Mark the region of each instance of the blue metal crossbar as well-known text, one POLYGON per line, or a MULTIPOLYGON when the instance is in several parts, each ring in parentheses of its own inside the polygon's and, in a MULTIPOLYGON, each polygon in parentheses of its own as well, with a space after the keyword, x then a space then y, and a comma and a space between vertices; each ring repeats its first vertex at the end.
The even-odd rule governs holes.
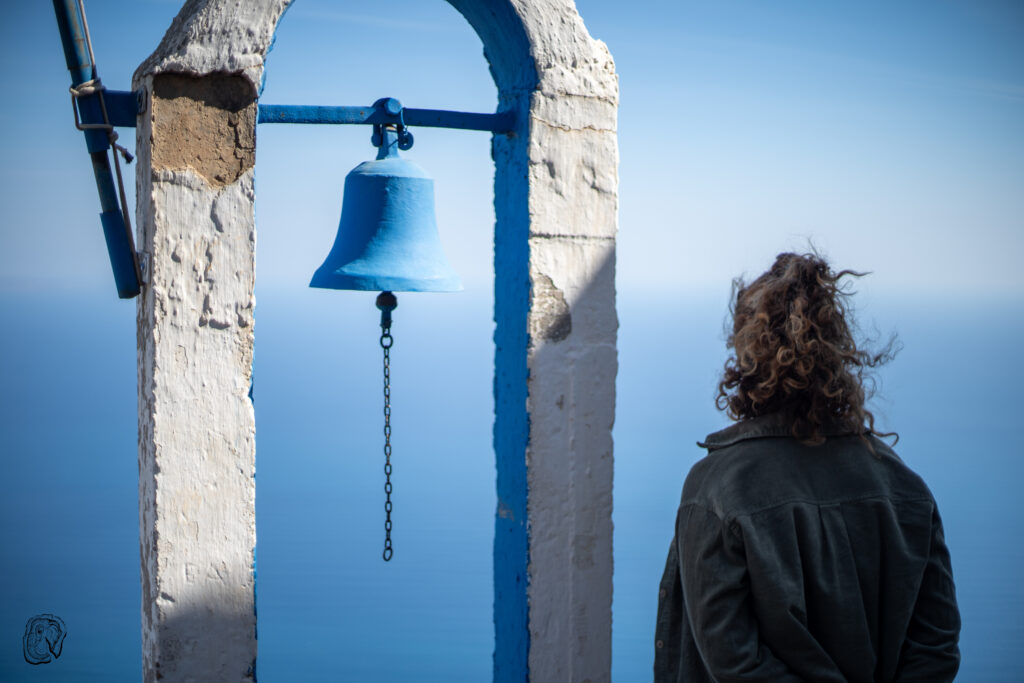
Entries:
MULTIPOLYGON (((275 105, 260 104, 258 108, 258 123, 325 124, 383 124, 399 122, 399 115, 390 115, 373 107, 337 106, 275 105)), ((412 127, 434 127, 507 133, 514 128, 514 115, 510 112, 501 112, 493 114, 411 108, 403 108, 400 113, 405 125, 412 127)), ((137 114, 140 110, 139 93, 128 91, 105 90, 104 95, 110 124, 116 127, 135 127, 137 114)), ((103 124, 102 112, 96 103, 97 94, 78 98, 79 111, 82 124, 103 124)), ((106 138, 102 137, 101 145, 106 146, 106 138)))
POLYGON ((514 115, 510 112, 501 112, 492 114, 409 108, 398 107, 398 113, 393 114, 380 106, 356 107, 352 106, 266 105, 260 104, 257 123, 346 124, 401 124, 411 127, 434 127, 507 133, 514 129, 514 115))

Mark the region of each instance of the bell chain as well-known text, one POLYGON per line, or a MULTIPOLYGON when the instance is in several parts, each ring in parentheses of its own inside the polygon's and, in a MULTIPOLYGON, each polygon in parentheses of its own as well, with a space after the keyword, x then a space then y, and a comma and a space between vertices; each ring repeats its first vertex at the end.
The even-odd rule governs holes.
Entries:
POLYGON ((385 562, 390 561, 393 555, 393 550, 391 537, 392 525, 391 515, 392 509, 391 495, 393 490, 391 480, 392 469, 391 460, 391 431, 390 418, 391 414, 390 397, 390 349, 393 344, 393 338, 390 332, 391 322, 391 312, 397 305, 396 297, 390 292, 382 292, 377 299, 377 306, 381 311, 381 323, 382 333, 380 339, 380 345, 383 350, 384 404, 384 426, 385 484, 384 488, 386 496, 385 507, 385 543, 382 556, 385 562))

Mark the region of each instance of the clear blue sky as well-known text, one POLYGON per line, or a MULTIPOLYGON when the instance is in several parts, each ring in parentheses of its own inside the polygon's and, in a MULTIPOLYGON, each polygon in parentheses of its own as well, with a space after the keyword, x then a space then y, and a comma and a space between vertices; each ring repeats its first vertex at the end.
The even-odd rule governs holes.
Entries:
MULTIPOLYGON (((581 0, 578 7, 592 34, 609 45, 621 79, 619 288, 625 293, 657 285, 672 291, 721 291, 733 274, 759 270, 780 248, 803 246, 809 237, 841 265, 876 271, 869 288, 970 298, 995 294, 1024 299, 1024 68, 1024 5, 1014 1, 812 2, 706 2, 581 0)), ((71 125, 64 67, 50 4, 5 2, 0 10, 0 81, 9 103, 0 116, 6 158, 0 190, 0 288, 109 286, 92 182, 81 136, 71 125)), ((390 94, 413 106, 491 111, 496 99, 477 36, 445 2, 390 2, 386 14, 371 3, 299 0, 285 16, 270 60, 264 102, 359 104, 390 94)), ((277 129, 260 128, 257 167, 261 285, 303 285, 329 245, 337 222, 343 174, 372 152, 362 130, 277 129)), ((487 289, 490 276, 490 166, 487 137, 480 133, 422 131, 410 155, 438 179, 439 220, 451 257, 470 285, 487 289)), ((178 7, 176 2, 116 2, 92 0, 87 3, 101 75, 110 88, 128 88, 132 70, 157 43, 178 7)))

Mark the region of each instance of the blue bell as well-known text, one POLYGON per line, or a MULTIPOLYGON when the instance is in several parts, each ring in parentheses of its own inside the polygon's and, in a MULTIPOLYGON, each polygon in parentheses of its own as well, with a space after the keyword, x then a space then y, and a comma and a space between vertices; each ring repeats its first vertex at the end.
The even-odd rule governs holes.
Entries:
POLYGON ((411 137, 406 130, 395 131, 382 126, 373 135, 380 148, 376 159, 361 163, 348 174, 345 181, 343 206, 337 235, 331 251, 310 282, 311 287, 334 289, 388 291, 457 291, 462 289, 461 281, 446 259, 439 239, 434 208, 433 181, 418 165, 398 157, 398 146, 407 149, 411 144, 411 137))

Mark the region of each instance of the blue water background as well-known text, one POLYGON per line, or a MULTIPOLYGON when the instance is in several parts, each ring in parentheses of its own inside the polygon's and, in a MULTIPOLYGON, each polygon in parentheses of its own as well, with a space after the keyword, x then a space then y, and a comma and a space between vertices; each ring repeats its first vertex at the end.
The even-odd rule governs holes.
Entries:
MULTIPOLYGON (((401 297, 394 330, 395 559, 381 562, 383 514, 379 348, 372 295, 296 290, 258 293, 256 363, 259 679, 267 681, 489 681, 493 640, 491 579, 494 495, 491 309, 486 296, 410 295, 401 297)), ((0 681, 125 681, 140 679, 141 660, 137 491, 134 303, 115 301, 110 293, 0 295, 0 681), (63 617, 69 631, 59 661, 34 667, 22 659, 21 640, 27 618, 46 611, 63 617)), ((882 398, 874 403, 882 426, 900 431, 899 454, 930 483, 944 517, 964 623, 962 681, 1015 681, 1024 678, 1018 650, 1024 638, 1022 463, 1019 341, 1024 330, 1021 304, 874 300, 867 307, 881 333, 895 328, 906 348, 880 375, 882 398)), ((716 374, 722 363, 723 293, 667 302, 648 296, 620 296, 619 376, 615 436, 615 572, 613 676, 616 681, 649 681, 656 593, 683 477, 700 452, 693 442, 725 423, 711 405, 716 374)))

